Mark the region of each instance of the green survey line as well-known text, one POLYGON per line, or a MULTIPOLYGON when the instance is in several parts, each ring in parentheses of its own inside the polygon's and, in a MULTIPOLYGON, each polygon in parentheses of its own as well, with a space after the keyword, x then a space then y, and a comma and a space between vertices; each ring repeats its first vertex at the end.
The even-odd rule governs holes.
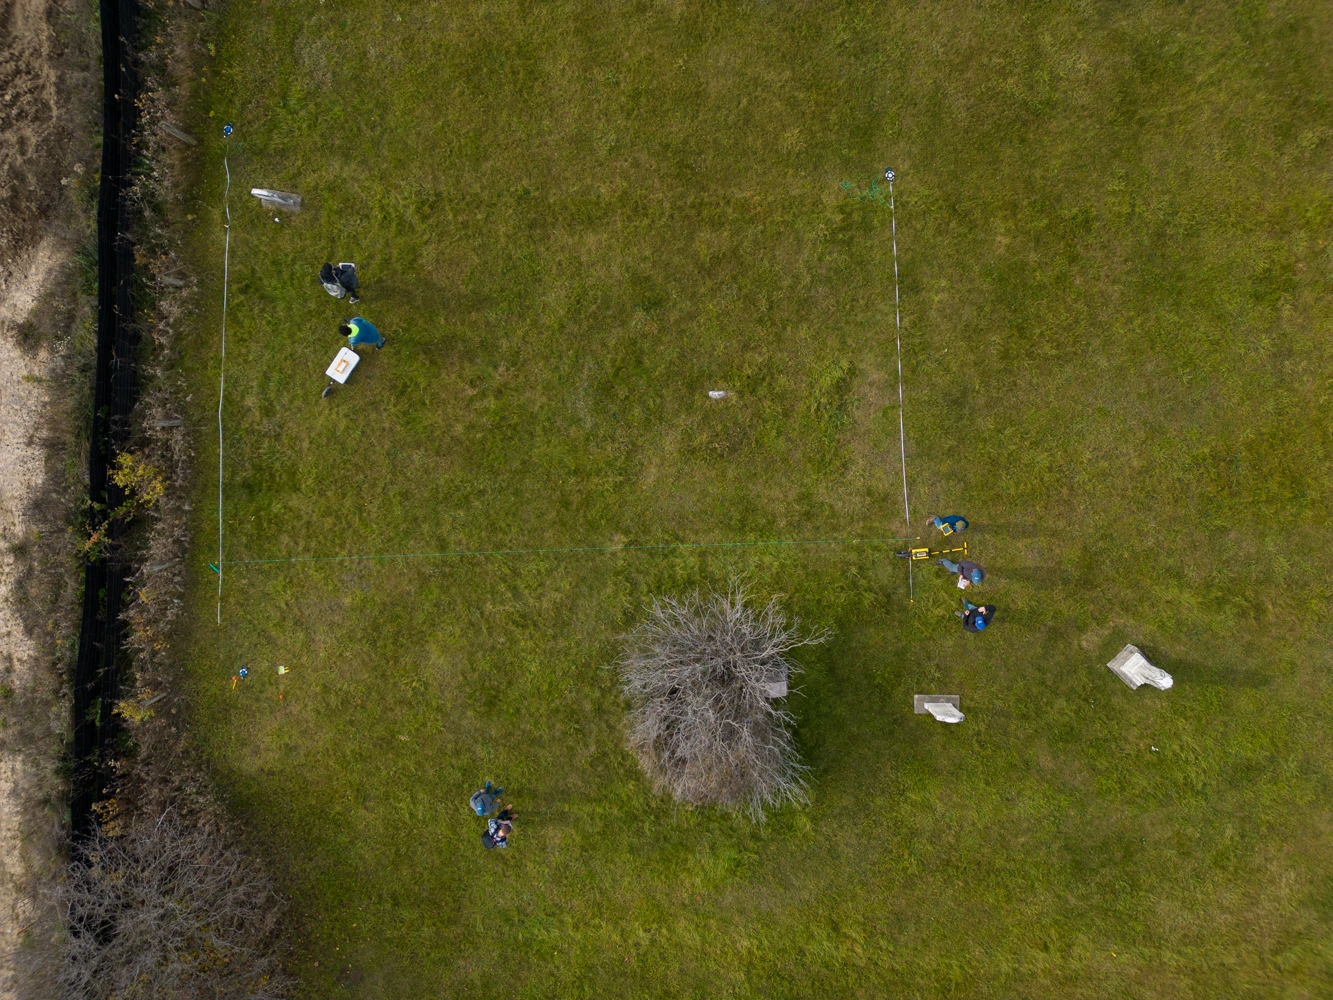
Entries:
POLYGON ((703 548, 865 544, 877 544, 915 540, 908 538, 871 538, 857 539, 779 540, 669 543, 630 545, 515 549, 463 550, 429 553, 292 557, 271 559, 245 559, 228 561, 228 566, 285 564, 309 562, 447 558, 474 556, 478 557, 533 554, 550 554, 703 548))

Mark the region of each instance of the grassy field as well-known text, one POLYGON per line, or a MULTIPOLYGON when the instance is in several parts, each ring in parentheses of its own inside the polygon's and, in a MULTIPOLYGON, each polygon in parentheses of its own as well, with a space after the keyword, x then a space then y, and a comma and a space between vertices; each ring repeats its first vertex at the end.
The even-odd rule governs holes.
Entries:
POLYGON ((212 289, 188 357, 200 430, 197 543, 188 640, 191 717, 220 784, 292 895, 296 966, 312 997, 1315 997, 1333 994, 1330 690, 1333 328, 1333 7, 1312 3, 551 4, 238 0, 215 22, 207 130, 232 119, 233 231, 227 374, 226 581, 222 628, 214 624, 215 444, 209 439, 218 373, 221 141, 210 141, 195 205, 197 266, 212 289), (610 665, 649 596, 723 584, 734 575, 836 637, 804 655, 801 691, 792 699, 813 800, 757 825, 653 797, 624 746, 624 709, 610 665), (908 577, 885 543, 251 564, 239 560, 487 549, 902 536, 890 214, 880 174, 896 167, 912 534, 930 513, 966 513, 996 627, 965 636, 951 612, 959 596, 941 570, 908 577), (329 400, 318 397, 348 308, 318 288, 318 265, 352 259, 363 275, 362 313, 390 338, 329 400), (509 851, 484 853, 465 798, 486 777, 508 787, 521 819, 509 851), (1177 678, 1171 692, 1129 691, 1103 665, 1128 640, 1177 678), (951 728, 911 714, 912 693, 961 692, 967 722, 951 728), (306 210, 277 224, 244 192, 255 185, 300 191, 306 210))

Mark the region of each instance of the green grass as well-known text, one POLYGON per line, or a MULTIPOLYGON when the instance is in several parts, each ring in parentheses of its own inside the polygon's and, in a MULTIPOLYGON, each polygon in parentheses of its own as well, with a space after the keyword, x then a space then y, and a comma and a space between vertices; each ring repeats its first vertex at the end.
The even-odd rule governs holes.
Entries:
MULTIPOLYGON (((466 5, 253 0, 217 21, 209 110, 236 123, 227 420, 227 559, 902 534, 890 214, 875 180, 896 167, 909 471, 916 531, 926 513, 965 512, 998 622, 984 636, 962 635, 943 573, 918 573, 911 605, 904 566, 881 545, 648 551, 261 565, 230 564, 219 629, 205 557, 216 540, 210 426, 217 372, 217 305, 201 314, 188 359, 200 430, 196 564, 188 641, 192 719, 220 785, 293 897, 294 964, 312 996, 1318 997, 1333 993, 1329 600, 1333 330, 1333 15, 1323 3, 466 5), (624 708, 609 666, 649 595, 723 584, 736 574, 836 639, 801 658, 807 672, 792 705, 811 778, 811 806, 777 812, 763 827, 653 797, 623 745, 624 708), (366 316, 390 337, 328 401, 318 398, 346 309, 314 281, 324 259, 359 263, 366 316), (465 797, 488 776, 507 785, 521 817, 511 850, 485 854, 465 797), (1103 665, 1128 640, 1176 676, 1171 692, 1128 691, 1103 665), (912 693, 961 692, 967 722, 950 728, 910 714, 912 693), (244 192, 253 185, 300 191, 306 210, 276 226, 244 192)), ((199 273, 220 273, 220 139, 197 191, 199 273)))

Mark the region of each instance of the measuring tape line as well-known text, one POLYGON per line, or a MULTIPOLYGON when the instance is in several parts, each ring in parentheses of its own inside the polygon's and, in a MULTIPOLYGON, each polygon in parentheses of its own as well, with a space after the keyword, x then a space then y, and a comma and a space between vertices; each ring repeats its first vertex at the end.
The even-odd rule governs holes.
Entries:
POLYGON ((250 566, 342 561, 370 561, 377 560, 507 556, 514 555, 555 554, 737 547, 878 544, 916 540, 909 538, 869 538, 863 539, 764 540, 756 541, 694 542, 629 545, 499 549, 483 550, 461 550, 427 553, 408 553, 328 556, 301 556, 282 558, 230 560, 230 566, 250 566))

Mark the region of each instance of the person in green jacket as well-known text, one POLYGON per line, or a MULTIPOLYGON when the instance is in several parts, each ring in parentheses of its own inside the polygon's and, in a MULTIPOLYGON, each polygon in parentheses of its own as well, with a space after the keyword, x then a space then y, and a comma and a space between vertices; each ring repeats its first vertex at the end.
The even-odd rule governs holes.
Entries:
POLYGON ((382 348, 386 340, 379 332, 376 327, 361 317, 355 317, 339 327, 339 334, 348 337, 349 346, 354 348, 361 344, 372 344, 377 351, 382 348))

